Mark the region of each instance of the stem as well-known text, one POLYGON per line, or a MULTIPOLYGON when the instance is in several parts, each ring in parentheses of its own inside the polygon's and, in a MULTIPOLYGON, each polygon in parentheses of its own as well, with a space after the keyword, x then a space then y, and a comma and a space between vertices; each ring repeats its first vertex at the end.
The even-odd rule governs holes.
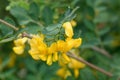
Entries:
POLYGON ((90 48, 98 52, 99 52, 104 55, 108 57, 108 58, 112 58, 113 57, 109 54, 111 53, 109 53, 104 49, 100 48, 96 46, 93 46, 90 48))
POLYGON ((83 63, 96 70, 101 72, 110 77, 114 76, 113 75, 112 73, 108 72, 103 69, 96 66, 88 62, 81 58, 70 52, 67 53, 68 56, 77 60, 83 63))
POLYGON ((19 29, 9 23, 1 19, 0 18, 0 22, 4 24, 13 29, 16 31, 19 29))

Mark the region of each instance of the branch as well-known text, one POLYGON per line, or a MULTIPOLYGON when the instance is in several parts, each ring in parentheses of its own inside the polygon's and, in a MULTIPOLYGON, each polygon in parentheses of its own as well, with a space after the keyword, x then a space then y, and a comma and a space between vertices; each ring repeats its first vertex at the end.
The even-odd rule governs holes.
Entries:
POLYGON ((100 48, 96 46, 94 46, 90 48, 98 52, 99 52, 109 58, 113 58, 112 57, 105 49, 100 48))
POLYGON ((16 31, 19 29, 9 23, 1 19, 0 18, 0 22, 4 24, 13 29, 16 31))
POLYGON ((96 70, 101 72, 110 77, 114 76, 113 75, 112 73, 108 72, 103 69, 96 66, 88 62, 81 58, 70 52, 67 53, 68 56, 77 60, 83 63, 96 70))

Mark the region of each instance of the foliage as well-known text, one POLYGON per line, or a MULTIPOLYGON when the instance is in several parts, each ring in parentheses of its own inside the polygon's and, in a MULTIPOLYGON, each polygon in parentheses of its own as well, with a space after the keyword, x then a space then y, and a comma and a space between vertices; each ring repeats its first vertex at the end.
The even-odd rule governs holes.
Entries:
MULTIPOLYGON (((118 0, 59 0, 61 1, 53 0, 6 0, 4 4, 0 3, 0 17, 3 16, 2 19, 3 19, 7 22, 15 26, 20 29, 17 32, 12 29, 4 24, 0 23, 0 80, 54 80, 63 80, 62 78, 55 74, 60 67, 57 62, 53 63, 50 67, 43 61, 39 60, 40 61, 33 60, 31 56, 27 54, 29 53, 27 51, 29 48, 29 44, 25 49, 25 54, 20 55, 16 55, 13 51, 12 49, 14 45, 13 42, 17 37, 20 33, 26 32, 29 34, 33 34, 42 33, 46 35, 46 40, 48 40, 48 44, 51 44, 55 39, 56 41, 58 37, 57 34, 59 34, 59 39, 64 39, 65 37, 64 35, 63 37, 64 30, 60 28, 64 22, 73 20, 77 22, 77 24, 74 28, 74 34, 73 38, 76 38, 81 37, 82 39, 82 45, 74 52, 76 53, 89 62, 106 70, 111 72, 113 75, 113 77, 109 77, 106 75, 87 66, 84 68, 79 70, 80 73, 78 78, 76 78, 75 79, 73 70, 69 68, 69 70, 72 74, 72 76, 67 77, 66 80, 119 80, 120 76, 120 67, 119 69, 120 63, 119 65, 120 57, 120 49, 119 51, 120 45, 120 10, 119 12, 120 5, 120 1, 118 0), (95 49, 94 47, 96 47, 100 49, 101 50, 105 50, 113 57, 111 58, 110 58, 101 53, 101 51, 95 49), (72 13, 76 6, 80 7, 77 11, 72 13), (5 8, 8 13, 4 12, 6 14, 1 13, 5 8), (8 4, 7 6, 5 5, 8 4), (4 8, 2 7, 5 6, 4 8)), ((5 0, 1 0, 2 3, 5 0)))

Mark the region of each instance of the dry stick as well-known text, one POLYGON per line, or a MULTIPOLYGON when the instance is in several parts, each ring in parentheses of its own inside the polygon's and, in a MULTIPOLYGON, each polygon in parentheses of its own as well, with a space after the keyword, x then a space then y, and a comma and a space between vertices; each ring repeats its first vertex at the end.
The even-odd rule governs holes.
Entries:
POLYGON ((11 28, 12 28, 16 31, 19 29, 9 23, 1 19, 0 18, 0 22, 6 25, 11 28))
POLYGON ((67 53, 68 56, 77 60, 84 63, 85 64, 94 69, 96 69, 96 70, 101 72, 110 77, 114 76, 113 75, 112 73, 108 72, 103 69, 96 66, 88 62, 81 58, 70 52, 67 53))
POLYGON ((98 52, 99 52, 104 55, 108 57, 108 58, 112 58, 112 56, 104 49, 100 48, 96 46, 94 46, 90 48, 98 52))

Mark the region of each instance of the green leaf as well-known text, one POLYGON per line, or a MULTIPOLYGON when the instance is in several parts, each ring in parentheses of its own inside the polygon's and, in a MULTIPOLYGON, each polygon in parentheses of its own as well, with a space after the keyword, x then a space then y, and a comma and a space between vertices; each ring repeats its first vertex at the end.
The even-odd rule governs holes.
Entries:
POLYGON ((47 28, 46 26, 42 32, 42 33, 46 35, 47 38, 56 37, 54 36, 60 32, 60 27, 61 29, 62 24, 61 24, 57 23, 59 24, 55 24, 49 25, 47 28))
POLYGON ((27 30, 28 29, 24 28, 19 30, 15 33, 15 34, 8 38, 2 39, 0 40, 0 44, 3 43, 9 42, 13 40, 21 33, 27 30))
POLYGON ((68 16, 71 12, 71 9, 69 7, 67 11, 65 11, 64 16, 68 16))
POLYGON ((96 16, 96 18, 94 20, 95 23, 100 23, 98 22, 102 23, 109 22, 111 19, 111 17, 109 13, 105 11, 104 12, 100 12, 98 16, 96 16))
POLYGON ((5 43, 11 41, 15 39, 15 37, 11 37, 9 38, 5 38, 7 39, 0 40, 0 44, 3 43, 5 43))
POLYGON ((90 0, 86 0, 87 5, 92 6, 90 7, 94 7, 94 2, 96 1, 90 0))
POLYGON ((83 32, 82 36, 82 40, 83 42, 81 46, 79 47, 84 48, 88 48, 95 45, 99 45, 100 44, 100 40, 98 38, 97 39, 95 34, 91 32, 87 32, 85 33, 83 32))
POLYGON ((98 34, 101 36, 105 34, 110 31, 110 27, 109 26, 105 26, 103 29, 98 31, 98 34))
POLYGON ((53 23, 53 12, 51 8, 47 6, 46 7, 45 6, 43 10, 42 13, 43 11, 42 15, 44 22, 45 20, 46 25, 53 23))
POLYGON ((94 74, 93 76, 93 72, 88 68, 83 68, 85 69, 80 70, 80 80, 96 80, 94 74))
POLYGON ((76 79, 72 76, 68 76, 66 80, 74 80, 76 79))
POLYGON ((59 33, 60 30, 58 29, 56 29, 50 32, 47 32, 46 35, 50 35, 53 36, 59 33))
POLYGON ((98 75, 97 80, 107 80, 107 76, 102 73, 98 72, 97 75, 98 75))
POLYGON ((5 67, 6 67, 9 62, 10 58, 6 58, 2 63, 0 66, 0 70, 1 70, 5 67))
POLYGON ((72 11, 69 7, 67 11, 65 11, 65 13, 60 17, 59 22, 63 24, 64 22, 73 20, 76 16, 77 15, 73 12, 72 11))
POLYGON ((58 29, 63 25, 61 24, 57 23, 59 24, 54 24, 50 25, 47 27, 46 28, 47 31, 52 31, 58 29))
POLYGON ((28 70, 34 73, 38 72, 37 71, 37 67, 35 66, 37 66, 34 60, 27 58, 25 61, 26 66, 28 70))
POLYGON ((0 78, 2 79, 3 78, 4 79, 10 77, 12 74, 13 76, 13 74, 15 71, 15 69, 12 69, 8 70, 4 72, 0 73, 0 78))
POLYGON ((31 34, 35 34, 39 32, 41 32, 41 27, 36 24, 32 23, 28 23, 30 24, 27 24, 25 30, 26 32, 31 34))
MULTIPOLYGON (((91 17, 92 18, 94 18, 95 15, 94 8, 93 8, 89 6, 87 6, 85 10, 85 14, 91 17)), ((91 0, 87 0, 89 1, 91 0)))
POLYGON ((32 19, 37 20, 38 20, 39 16, 39 6, 35 3, 31 3, 30 6, 29 13, 32 19))
POLYGON ((42 31, 43 34, 45 34, 45 40, 48 44, 49 45, 53 42, 57 40, 58 39, 58 35, 60 35, 61 30, 62 32, 61 26, 62 28, 62 24, 58 23, 59 24, 54 24, 50 25, 47 27, 45 27, 42 31))
POLYGON ((85 25, 89 30, 94 31, 95 27, 93 23, 86 19, 84 19, 84 23, 85 25))
POLYGON ((17 19, 19 24, 22 25, 24 25, 30 23, 32 21, 31 17, 30 17, 25 9, 17 6, 15 7, 13 7, 10 11, 11 14, 17 19))

